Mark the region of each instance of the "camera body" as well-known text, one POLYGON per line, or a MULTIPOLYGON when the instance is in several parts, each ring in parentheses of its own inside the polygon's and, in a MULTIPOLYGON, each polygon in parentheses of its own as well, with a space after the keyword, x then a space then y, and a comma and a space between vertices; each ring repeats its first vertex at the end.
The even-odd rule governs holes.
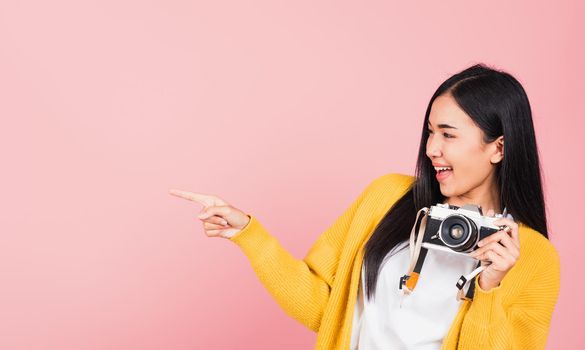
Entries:
POLYGON ((468 204, 461 207, 453 205, 440 203, 433 206, 429 209, 422 245, 424 248, 440 250, 452 253, 466 254, 475 250, 479 241, 486 237, 501 230, 504 226, 499 226, 492 223, 503 217, 505 214, 496 214, 495 217, 484 216, 480 206, 472 204, 468 204))

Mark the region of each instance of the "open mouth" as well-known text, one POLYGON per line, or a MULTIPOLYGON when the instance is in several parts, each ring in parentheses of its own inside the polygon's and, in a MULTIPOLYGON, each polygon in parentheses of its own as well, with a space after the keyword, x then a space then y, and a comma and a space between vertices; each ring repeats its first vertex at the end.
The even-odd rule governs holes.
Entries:
POLYGON ((448 176, 452 174, 453 170, 451 167, 435 167, 436 172, 437 170, 436 177, 439 181, 444 179, 448 177, 448 176))

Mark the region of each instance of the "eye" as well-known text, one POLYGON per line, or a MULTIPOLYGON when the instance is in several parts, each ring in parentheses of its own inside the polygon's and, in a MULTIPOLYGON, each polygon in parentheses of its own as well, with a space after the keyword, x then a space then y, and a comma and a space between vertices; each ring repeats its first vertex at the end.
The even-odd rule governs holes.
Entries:
MULTIPOLYGON (((454 138, 454 136, 448 133, 444 133, 442 134, 446 137, 444 138, 454 138)), ((429 134, 430 134, 434 133, 429 129, 428 129, 425 131, 429 134)))

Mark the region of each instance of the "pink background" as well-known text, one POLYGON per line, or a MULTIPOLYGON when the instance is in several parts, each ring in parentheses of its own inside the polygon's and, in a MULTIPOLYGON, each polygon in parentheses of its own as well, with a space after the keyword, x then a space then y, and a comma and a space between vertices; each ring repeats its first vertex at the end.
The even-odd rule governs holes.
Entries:
POLYGON ((468 0, 414 4, 407 2, 221 1, 3 1, 0 11, 0 147, 2 166, 0 221, 0 349, 115 349, 312 349, 316 335, 285 314, 262 286, 238 247, 227 239, 206 237, 196 216, 202 206, 170 196, 166 190, 176 188, 218 195, 240 209, 253 213, 294 256, 302 258, 319 234, 324 231, 373 178, 389 172, 413 173, 424 112, 433 91, 450 75, 479 61, 509 71, 523 83, 531 101, 544 172, 551 239, 563 258, 561 292, 551 327, 547 349, 581 348, 585 337, 580 328, 583 312, 580 260, 584 240, 582 219, 584 126, 583 103, 585 7, 580 1, 495 1, 472 5, 468 0))

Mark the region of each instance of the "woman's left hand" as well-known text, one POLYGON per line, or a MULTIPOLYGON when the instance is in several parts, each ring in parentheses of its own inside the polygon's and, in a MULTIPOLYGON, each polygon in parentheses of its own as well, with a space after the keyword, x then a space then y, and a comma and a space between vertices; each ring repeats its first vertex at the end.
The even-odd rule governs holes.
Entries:
MULTIPOLYGON (((496 232, 478 242, 479 248, 468 254, 472 257, 481 261, 481 266, 486 266, 484 270, 479 274, 478 284, 484 291, 488 291, 493 288, 497 287, 511 268, 515 265, 520 255, 520 245, 518 225, 511 218, 500 218, 492 223, 499 226, 505 225, 510 228, 509 232, 502 230, 496 232)), ((487 212, 487 216, 494 216, 494 211, 491 209, 487 212)))

